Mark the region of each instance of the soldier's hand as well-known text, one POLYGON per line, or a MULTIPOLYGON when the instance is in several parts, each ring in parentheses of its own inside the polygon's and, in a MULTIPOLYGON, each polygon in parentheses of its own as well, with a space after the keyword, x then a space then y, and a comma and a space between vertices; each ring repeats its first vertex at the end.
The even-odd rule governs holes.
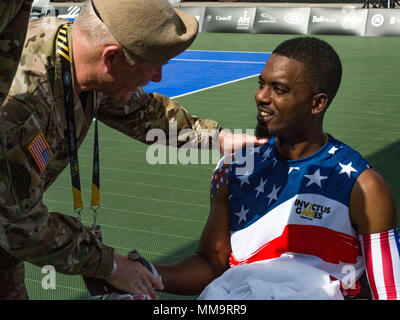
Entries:
POLYGON ((139 262, 133 261, 124 256, 115 253, 114 258, 117 263, 117 269, 110 277, 103 278, 109 283, 116 288, 134 295, 141 293, 146 294, 152 298, 150 299, 158 299, 158 296, 155 290, 163 290, 163 284, 148 270, 139 262))
POLYGON ((230 154, 238 150, 248 147, 252 147, 259 146, 268 142, 268 139, 262 138, 257 138, 257 137, 245 134, 234 134, 229 132, 222 129, 219 135, 220 143, 220 152, 225 155, 230 154))

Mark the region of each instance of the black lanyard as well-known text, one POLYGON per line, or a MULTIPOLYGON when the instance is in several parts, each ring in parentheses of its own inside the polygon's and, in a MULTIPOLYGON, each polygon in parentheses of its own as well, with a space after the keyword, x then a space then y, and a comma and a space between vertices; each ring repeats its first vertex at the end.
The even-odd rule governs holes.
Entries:
MULTIPOLYGON (((57 53, 61 59, 63 84, 64 90, 64 97, 69 145, 70 167, 73 197, 74 209, 78 215, 79 221, 81 218, 80 214, 83 208, 83 204, 81 192, 79 169, 77 143, 75 125, 73 93, 72 83, 71 64, 68 43, 68 36, 67 31, 70 25, 69 23, 61 27, 57 36, 57 53)), ((97 116, 95 122, 93 158, 92 187, 91 208, 94 214, 94 220, 93 227, 97 226, 96 225, 97 210, 100 208, 100 193, 99 184, 100 180, 99 161, 98 127, 97 116)), ((96 99, 95 94, 93 99, 96 99)))

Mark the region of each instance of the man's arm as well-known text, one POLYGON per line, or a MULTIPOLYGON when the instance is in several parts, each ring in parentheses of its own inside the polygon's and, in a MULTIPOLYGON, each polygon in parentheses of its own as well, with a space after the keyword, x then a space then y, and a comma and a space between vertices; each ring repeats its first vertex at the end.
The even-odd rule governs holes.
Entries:
POLYGON ((147 138, 148 132, 153 129, 160 129, 165 135, 165 141, 157 141, 157 143, 165 143, 169 145, 173 142, 168 139, 170 138, 176 139, 176 146, 179 147, 188 142, 185 137, 175 135, 185 129, 191 131, 190 139, 190 143, 193 147, 197 147, 206 142, 205 139, 213 139, 218 138, 221 127, 215 120, 202 120, 198 117, 192 115, 175 101, 163 95, 156 93, 146 93, 140 87, 136 94, 128 105, 122 105, 114 100, 113 98, 104 96, 99 107, 98 119, 109 126, 148 145, 156 142, 147 138))
POLYGON ((20 0, 10 1, 0 0, 0 43, 3 45, 0 45, 0 105, 2 104, 9 90, 17 69, 23 47, 27 29, 31 7, 33 0, 20 0))
POLYGON ((2 107, 0 127, 3 137, 4 150, 0 154, 0 244, 5 250, 18 259, 40 266, 47 265, 53 265, 58 272, 69 274, 84 274, 90 276, 108 276, 113 266, 113 249, 98 242, 95 238, 80 222, 76 217, 65 215, 55 212, 49 212, 48 208, 43 204, 43 194, 45 189, 46 179, 56 176, 62 168, 62 161, 53 157, 51 150, 53 136, 45 134, 51 113, 40 92, 47 92, 48 88, 44 86, 39 90, 26 92, 27 100, 20 97, 8 96, 2 107), (39 144, 43 147, 40 152, 34 152, 39 144))
POLYGON ((178 262, 167 265, 156 265, 155 267, 162 277, 165 290, 167 292, 186 295, 194 295, 198 294, 213 280, 229 268, 228 259, 231 252, 230 241, 228 207, 229 209, 228 194, 228 186, 224 185, 216 191, 214 197, 211 198, 210 214, 201 236, 197 251, 196 253, 178 262))
MULTIPOLYGON (((133 293, 143 292, 148 293, 155 299, 156 295, 152 287, 161 288, 161 284, 140 264, 114 253, 114 249, 99 242, 93 234, 76 217, 56 212, 49 212, 42 200, 45 186, 45 179, 58 174, 60 170, 54 162, 47 167, 46 159, 35 160, 30 148, 34 141, 39 141, 43 146, 49 112, 36 94, 37 99, 33 105, 30 100, 17 99, 9 96, 2 108, 3 113, 1 118, 0 129, 4 135, 4 149, 5 160, 1 151, 0 156, 0 244, 10 255, 38 266, 52 265, 57 272, 68 274, 77 274, 90 277, 103 278, 118 288, 133 293), (118 265, 116 272, 112 274, 114 258, 118 265), (11 191, 11 185, 15 191, 13 195, 11 191)), ((46 148, 49 162, 55 156, 46 148)), ((60 159, 61 165, 64 160, 60 159)))
POLYGON ((350 212, 351 222, 354 224, 359 235, 377 233, 392 229, 396 227, 396 207, 394 198, 388 185, 382 176, 372 169, 367 169, 360 175, 355 184, 352 191, 350 201, 350 212))
POLYGON ((400 243, 398 229, 396 225, 396 208, 393 196, 386 182, 377 172, 372 169, 367 169, 360 176, 354 186, 350 200, 350 218, 358 233, 365 264, 368 279, 374 299, 400 299, 400 243))
POLYGON ((116 102, 113 98, 105 97, 101 101, 98 115, 98 119, 107 125, 119 131, 144 143, 149 144, 158 143, 178 147, 184 146, 194 148, 217 149, 223 154, 231 154, 233 150, 241 149, 245 146, 259 145, 267 142, 267 139, 257 139, 256 137, 244 134, 232 134, 227 130, 223 130, 219 123, 216 121, 208 119, 203 120, 198 117, 191 114, 174 100, 157 93, 145 93, 143 89, 139 88, 136 95, 132 98, 129 105, 122 105, 116 102), (155 129, 158 131, 149 132, 151 129, 155 129))

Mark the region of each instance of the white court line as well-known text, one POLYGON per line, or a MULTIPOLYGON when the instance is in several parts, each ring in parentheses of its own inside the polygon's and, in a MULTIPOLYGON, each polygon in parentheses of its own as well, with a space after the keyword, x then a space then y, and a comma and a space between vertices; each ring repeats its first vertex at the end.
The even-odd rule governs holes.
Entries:
POLYGON ((251 64, 260 64, 264 65, 266 63, 264 62, 243 61, 233 61, 217 60, 213 60, 195 59, 171 59, 171 61, 181 61, 198 62, 204 62, 229 63, 234 63, 251 64))
POLYGON ((226 53, 224 52, 233 53, 247 53, 264 54, 270 54, 273 52, 264 52, 242 51, 233 51, 213 50, 187 50, 184 52, 192 52, 190 51, 197 52, 221 52, 226 53))
MULTIPOLYGON (((259 75, 260 74, 257 74, 253 75, 238 79, 212 86, 201 89, 196 90, 179 95, 171 97, 171 99, 173 99, 185 96, 203 91, 224 85, 229 84, 250 78, 254 77, 259 75)), ((191 59, 173 59, 171 60, 180 61, 187 61, 210 62, 216 62, 241 63, 264 64, 266 63, 264 62, 260 62, 238 61, 233 61, 213 60, 191 59)), ((242 53, 261 54, 265 55, 266 54, 271 54, 271 52, 259 52, 237 51, 232 51, 210 50, 186 50, 186 52, 212 52, 235 53, 242 53)))
POLYGON ((259 76, 259 74, 255 74, 249 76, 222 83, 208 87, 201 89, 196 90, 183 94, 171 97, 171 99, 174 99, 196 93, 203 91, 221 86, 228 84, 234 83, 239 81, 251 78, 257 76, 259 76))
MULTIPOLYGON (((86 290, 83 290, 77 287, 71 287, 57 284, 57 288, 68 289, 70 289, 76 291, 88 293, 87 292, 86 290)), ((25 277, 25 280, 30 281, 36 283, 42 284, 42 281, 37 280, 27 277, 25 277)))

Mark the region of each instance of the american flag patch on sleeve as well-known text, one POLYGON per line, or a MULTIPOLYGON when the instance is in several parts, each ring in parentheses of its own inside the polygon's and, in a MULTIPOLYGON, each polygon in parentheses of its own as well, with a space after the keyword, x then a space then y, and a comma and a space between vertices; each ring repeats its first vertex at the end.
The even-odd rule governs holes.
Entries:
POLYGON ((28 149, 34 159, 40 170, 42 174, 43 173, 48 163, 52 157, 52 153, 48 144, 43 134, 40 132, 29 145, 28 149))

